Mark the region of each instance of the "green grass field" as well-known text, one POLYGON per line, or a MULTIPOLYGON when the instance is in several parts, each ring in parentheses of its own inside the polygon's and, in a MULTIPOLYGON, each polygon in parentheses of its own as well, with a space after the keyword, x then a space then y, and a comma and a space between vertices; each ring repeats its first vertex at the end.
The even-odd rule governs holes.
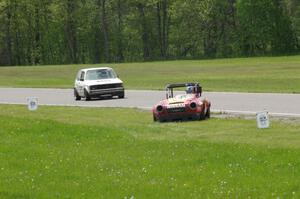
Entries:
POLYGON ((127 89, 163 89, 167 83, 187 82, 196 81, 200 82, 206 91, 227 91, 250 92, 273 92, 300 93, 300 56, 292 56, 288 57, 258 58, 223 59, 195 61, 175 61, 159 62, 137 63, 111 64, 85 65, 38 66, 34 67, 0 67, 0 87, 33 87, 72 88, 76 73, 81 68, 88 67, 109 66, 113 67, 124 81, 127 89))
POLYGON ((134 109, 79 108, 53 107, 40 107, 37 112, 28 112, 24 106, 0 105, 0 198, 123 198, 281 198, 300 198, 300 192, 300 125, 299 121, 272 121, 272 129, 257 130, 255 120, 246 120, 235 118, 220 119, 215 118, 205 121, 201 121, 178 123, 153 123, 151 113, 134 109))

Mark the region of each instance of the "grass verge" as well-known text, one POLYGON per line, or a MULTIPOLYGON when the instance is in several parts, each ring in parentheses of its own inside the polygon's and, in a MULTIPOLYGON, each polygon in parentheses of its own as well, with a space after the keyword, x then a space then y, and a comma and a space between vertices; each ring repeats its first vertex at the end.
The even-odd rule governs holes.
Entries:
POLYGON ((75 65, 14 67, 0 67, 0 87, 15 87, 72 88, 77 71, 81 68, 88 67, 109 66, 113 67, 124 81, 127 89, 163 89, 167 83, 187 82, 196 81, 200 82, 206 91, 227 91, 250 92, 272 92, 295 93, 300 93, 300 56, 292 56, 288 57, 272 57, 228 59, 205 60, 197 61, 171 61, 159 62, 137 63, 109 64, 85 65, 75 65))
POLYGON ((63 107, 42 107, 36 112, 28 112, 25 106, 0 105, 0 198, 200 198, 300 198, 300 181, 298 177, 300 173, 300 144, 299 123, 272 122, 272 129, 260 130, 256 129, 255 121, 238 119, 222 119, 214 118, 206 121, 177 123, 153 123, 150 113, 133 109, 79 108, 63 107))

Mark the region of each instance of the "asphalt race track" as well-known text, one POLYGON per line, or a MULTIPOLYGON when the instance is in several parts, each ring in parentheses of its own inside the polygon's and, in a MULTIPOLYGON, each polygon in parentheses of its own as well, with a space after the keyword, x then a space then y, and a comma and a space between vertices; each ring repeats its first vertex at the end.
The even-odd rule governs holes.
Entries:
MULTIPOLYGON (((165 91, 130 90, 126 90, 125 99, 109 99, 85 101, 83 100, 79 101, 75 101, 73 95, 73 89, 45 89, 23 88, 0 88, 0 104, 27 104, 27 97, 37 97, 39 105, 71 106, 94 107, 126 107, 148 109, 150 110, 152 106, 165 97, 165 91)), ((281 94, 259 93, 242 93, 220 92, 204 92, 202 97, 207 97, 212 103, 212 112, 219 112, 237 114, 254 114, 258 112, 266 110, 272 115, 277 116, 283 116, 300 117, 300 94, 281 94)))

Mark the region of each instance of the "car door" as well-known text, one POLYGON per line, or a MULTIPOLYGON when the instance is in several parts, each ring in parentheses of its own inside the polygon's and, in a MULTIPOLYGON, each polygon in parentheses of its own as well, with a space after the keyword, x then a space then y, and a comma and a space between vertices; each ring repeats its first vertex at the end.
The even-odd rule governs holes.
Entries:
POLYGON ((80 71, 78 75, 77 76, 76 80, 75 85, 77 91, 80 96, 84 96, 84 85, 85 87, 84 83, 84 79, 85 73, 84 71, 80 71))

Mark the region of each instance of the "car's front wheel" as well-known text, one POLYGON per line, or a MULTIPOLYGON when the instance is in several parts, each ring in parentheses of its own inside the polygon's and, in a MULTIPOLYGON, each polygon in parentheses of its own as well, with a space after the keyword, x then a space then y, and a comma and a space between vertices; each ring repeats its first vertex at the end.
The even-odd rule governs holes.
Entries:
POLYGON ((203 109, 199 116, 199 120, 205 120, 206 116, 204 106, 203 109))
POLYGON ((210 118, 210 107, 208 107, 206 114, 206 118, 210 118))
POLYGON ((153 114, 153 121, 156 122, 157 120, 156 116, 153 114))
POLYGON ((74 96, 76 101, 82 100, 81 99, 81 98, 78 93, 76 89, 74 87, 74 96))
POLYGON ((121 92, 118 96, 118 98, 123 99, 125 96, 125 92, 121 92))
POLYGON ((91 100, 91 98, 89 94, 85 88, 84 90, 84 94, 86 102, 87 101, 91 100))

